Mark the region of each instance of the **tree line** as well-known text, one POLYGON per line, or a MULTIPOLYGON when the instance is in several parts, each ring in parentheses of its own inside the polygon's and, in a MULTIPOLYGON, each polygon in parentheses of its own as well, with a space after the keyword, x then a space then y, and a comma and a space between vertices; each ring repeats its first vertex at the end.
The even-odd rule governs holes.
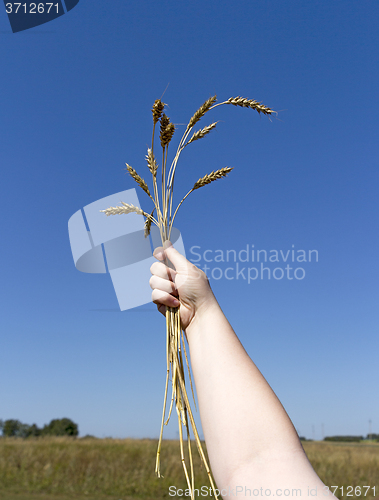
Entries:
POLYGON ((51 420, 49 424, 45 424, 41 429, 35 423, 31 425, 22 423, 21 421, 14 419, 0 420, 0 428, 3 437, 18 437, 23 438, 45 436, 78 436, 79 432, 78 425, 68 418, 64 418, 51 420))
MULTIPOLYGON (((347 442, 360 442, 366 440, 376 441, 379 442, 379 434, 376 434, 372 433, 367 435, 367 437, 361 436, 343 435, 329 436, 324 438, 323 440, 326 441, 347 442)), ((312 439, 308 439, 305 437, 301 436, 298 438, 302 441, 313 441, 312 439)))
POLYGON ((331 441, 352 442, 359 442, 365 440, 379 441, 379 435, 377 434, 368 434, 367 437, 361 436, 350 436, 352 435, 344 436, 332 436, 326 437, 325 436, 324 441, 331 441))

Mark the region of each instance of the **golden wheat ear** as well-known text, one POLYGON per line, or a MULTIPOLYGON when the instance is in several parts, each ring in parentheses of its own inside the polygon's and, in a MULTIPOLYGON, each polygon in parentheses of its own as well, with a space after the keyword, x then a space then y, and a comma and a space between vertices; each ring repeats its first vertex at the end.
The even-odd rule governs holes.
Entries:
POLYGON ((212 172, 199 179, 194 185, 192 189, 193 190, 199 189, 199 188, 204 186, 214 181, 224 177, 230 172, 233 170, 233 167, 225 167, 223 168, 212 172))
POLYGON ((130 175, 152 200, 153 199, 151 195, 148 187, 147 184, 142 177, 140 177, 136 170, 126 163, 126 168, 130 175))
POLYGON ((175 131, 175 127, 173 123, 171 123, 169 118, 168 118, 164 113, 161 118, 160 135, 160 139, 162 148, 164 148, 168 145, 172 138, 175 131))
POLYGON ((193 127, 205 114, 212 106, 216 101, 218 96, 214 95, 203 103, 203 104, 195 113, 191 118, 188 124, 187 129, 189 129, 193 127))
POLYGON ((202 138, 213 130, 216 126, 218 122, 215 122, 201 129, 194 133, 187 143, 184 145, 186 146, 191 143, 202 138))
POLYGON ((244 107, 248 107, 255 110, 259 113, 262 113, 266 115, 269 115, 277 112, 257 101, 251 99, 247 99, 239 96, 235 97, 233 97, 228 99, 225 103, 227 104, 231 104, 237 106, 244 107))
POLYGON ((153 120, 154 126, 159 120, 163 112, 165 105, 160 99, 156 99, 154 103, 152 108, 153 120))

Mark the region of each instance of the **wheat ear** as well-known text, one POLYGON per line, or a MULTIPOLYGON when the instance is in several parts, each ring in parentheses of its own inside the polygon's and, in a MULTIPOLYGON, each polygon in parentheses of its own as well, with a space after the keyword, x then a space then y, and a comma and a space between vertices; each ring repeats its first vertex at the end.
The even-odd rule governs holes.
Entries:
POLYGON ((147 184, 142 177, 140 177, 136 170, 126 163, 126 168, 128 172, 131 176, 149 197, 154 201, 151 195, 148 187, 147 184))
POLYGON ((218 122, 215 122, 203 128, 194 133, 192 136, 184 146, 184 147, 193 142, 197 140, 202 138, 210 132, 215 128, 218 122))
POLYGON ((107 216, 114 215, 133 213, 135 213, 139 215, 143 215, 148 218, 152 218, 152 221, 157 224, 157 221, 149 214, 148 214, 138 207, 134 206, 135 205, 125 203, 121 201, 121 202, 123 206, 110 207, 110 208, 104 210, 100 210, 100 212, 104 212, 107 216))
POLYGON ((216 101, 218 96, 214 95, 204 102, 203 104, 195 113, 191 118, 188 124, 187 129, 188 130, 192 128, 212 106, 216 101))
POLYGON ((158 166, 154 155, 151 148, 148 148, 148 153, 146 156, 147 164, 150 171, 153 176, 155 177, 158 169, 158 166))
POLYGON ((159 99, 155 100, 152 110, 153 117, 153 121, 154 125, 159 121, 163 112, 165 104, 159 99))
POLYGON ((218 106, 226 104, 231 104, 235 106, 248 107, 255 110, 259 113, 262 113, 266 115, 270 115, 277 112, 257 101, 238 96, 236 97, 231 97, 226 101, 214 105, 209 109, 213 109, 218 106))
POLYGON ((216 171, 212 171, 211 173, 206 175, 198 180, 194 185, 192 189, 194 190, 198 189, 203 186, 221 178, 225 177, 232 169, 233 171, 233 167, 225 167, 216 171))

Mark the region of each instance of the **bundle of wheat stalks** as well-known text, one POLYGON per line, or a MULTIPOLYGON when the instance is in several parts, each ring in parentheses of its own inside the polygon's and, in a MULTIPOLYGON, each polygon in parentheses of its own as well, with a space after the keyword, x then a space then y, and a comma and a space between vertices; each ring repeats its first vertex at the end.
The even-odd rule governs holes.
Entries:
MULTIPOLYGON (((108 216, 112 215, 134 213, 142 215, 146 218, 145 223, 145 237, 149 236, 152 222, 159 228, 161 237, 162 245, 170 239, 172 227, 179 208, 183 202, 193 191, 227 175, 233 168, 225 167, 206 175, 198 180, 180 202, 173 213, 173 191, 175 174, 179 157, 184 148, 191 143, 204 137, 216 127, 217 121, 191 134, 196 123, 209 111, 218 106, 229 104, 244 107, 248 107, 266 115, 276 112, 254 100, 237 97, 216 104, 217 99, 214 95, 208 99, 195 113, 190 120, 180 141, 174 159, 167 170, 168 147, 176 128, 164 112, 165 104, 159 99, 155 101, 152 109, 153 121, 152 146, 148 149, 146 158, 148 168, 152 175, 153 191, 152 195, 146 182, 131 166, 127 164, 127 171, 153 202, 154 207, 150 214, 133 205, 122 202, 122 206, 112 207, 102 211, 108 216), (158 166, 154 153, 154 141, 156 125, 160 121, 160 141, 162 149, 161 193, 159 193, 157 180, 158 166)), ((192 458, 189 422, 190 422, 199 453, 206 469, 215 499, 217 497, 213 480, 200 440, 196 427, 186 389, 182 351, 185 357, 193 399, 195 401, 186 348, 180 319, 179 308, 166 307, 166 336, 167 370, 161 427, 156 460, 156 473, 160 478, 160 456, 163 430, 163 426, 168 424, 174 403, 178 418, 181 458, 188 487, 191 493, 191 499, 194 499, 194 474, 192 458), (165 420, 168 385, 171 373, 172 397, 167 419, 165 420), (186 430, 190 471, 188 471, 184 454, 183 425, 186 430)))

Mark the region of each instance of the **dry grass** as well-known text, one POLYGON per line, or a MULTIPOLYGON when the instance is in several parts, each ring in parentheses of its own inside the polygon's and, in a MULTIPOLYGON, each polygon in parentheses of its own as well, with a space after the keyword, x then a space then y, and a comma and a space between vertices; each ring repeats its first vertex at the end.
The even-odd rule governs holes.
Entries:
MULTIPOLYGON (((5 493, 42 493, 52 495, 82 495, 92 499, 94 495, 101 496, 116 496, 120 499, 125 497, 148 498, 162 498, 168 496, 168 489, 170 485, 187 488, 181 463, 178 459, 179 441, 162 441, 162 469, 164 477, 158 479, 154 472, 157 440, 134 440, 50 438, 21 440, 16 438, 2 438, 0 442, 0 492, 5 493)), ((198 471, 196 483, 200 485, 207 484, 207 475, 200 462, 200 458, 196 456, 192 458, 198 471)))
MULTIPOLYGON (((66 500, 70 499, 113 500, 151 499, 170 498, 168 489, 170 485, 185 489, 187 485, 183 475, 183 469, 177 458, 179 449, 179 441, 162 441, 162 470, 164 478, 156 478, 154 471, 156 440, 50 438, 21 440, 16 438, 0 438, 0 499, 5 500, 66 500)), ((303 446, 314 468, 327 486, 376 486, 377 496, 379 487, 379 444, 372 445, 313 442, 304 442, 303 446)), ((208 482, 207 474, 198 456, 192 457, 197 471, 195 487, 200 488, 208 482)), ((338 498, 349 499, 360 497, 342 496, 337 494, 338 498)), ((372 490, 369 495, 360 498, 373 499, 372 490)))
MULTIPOLYGON (((346 496, 345 492, 347 486, 376 486, 376 496, 379 496, 379 444, 364 444, 320 442, 304 442, 303 446, 306 453, 315 470, 326 486, 344 486, 344 496, 341 496, 341 490, 335 493, 337 497, 346 499, 359 498, 354 496, 346 496)), ((362 495, 361 498, 374 498, 372 489, 366 497, 362 495)))

